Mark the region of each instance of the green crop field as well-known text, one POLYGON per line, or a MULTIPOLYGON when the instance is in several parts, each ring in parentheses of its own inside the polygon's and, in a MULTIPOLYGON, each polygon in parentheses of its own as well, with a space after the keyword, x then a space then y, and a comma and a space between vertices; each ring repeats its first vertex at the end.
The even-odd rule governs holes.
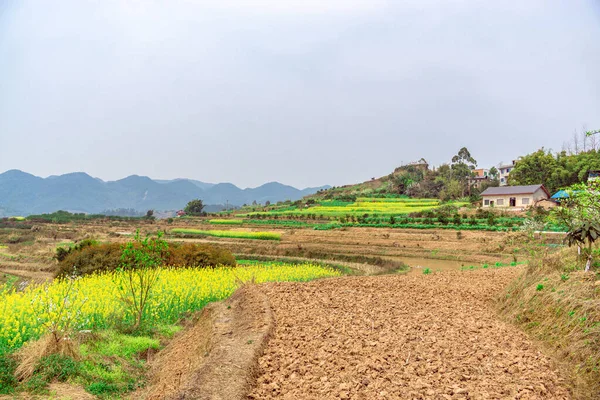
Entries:
POLYGON ((244 221, 240 219, 212 219, 208 221, 211 224, 231 225, 239 225, 243 224, 244 221))
POLYGON ((239 231, 217 230, 207 230, 187 229, 177 228, 170 231, 174 233, 209 236, 227 238, 251 239, 264 240, 281 240, 281 234, 272 232, 261 232, 239 231))
POLYGON ((386 198, 359 198, 354 202, 347 202, 336 200, 326 200, 308 207, 302 208, 286 206, 284 207, 269 207, 267 211, 260 211, 256 213, 249 212, 238 214, 238 217, 247 216, 253 217, 258 214, 266 216, 285 216, 292 215, 301 217, 315 214, 320 217, 332 217, 355 216, 367 214, 383 216, 402 215, 434 209, 440 206, 439 200, 433 199, 386 198))

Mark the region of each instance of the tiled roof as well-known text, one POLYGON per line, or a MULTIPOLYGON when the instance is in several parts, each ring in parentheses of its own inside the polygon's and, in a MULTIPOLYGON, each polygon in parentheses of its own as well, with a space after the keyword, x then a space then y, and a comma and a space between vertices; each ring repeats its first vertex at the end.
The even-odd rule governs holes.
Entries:
POLYGON ((495 196, 502 195, 525 194, 531 194, 535 192, 541 188, 547 192, 547 190, 540 184, 536 185, 516 186, 489 187, 485 191, 481 193, 481 196, 495 196))

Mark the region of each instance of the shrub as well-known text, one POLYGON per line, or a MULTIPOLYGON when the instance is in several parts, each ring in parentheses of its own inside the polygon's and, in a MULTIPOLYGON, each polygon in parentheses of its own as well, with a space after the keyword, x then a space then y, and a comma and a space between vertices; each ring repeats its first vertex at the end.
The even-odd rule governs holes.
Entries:
POLYGON ((55 257, 60 263, 73 251, 78 251, 84 248, 91 246, 97 245, 99 243, 92 239, 84 239, 78 243, 67 248, 63 247, 57 247, 55 257))
POLYGON ((185 243, 181 245, 174 245, 170 248, 169 255, 166 261, 166 265, 177 266, 187 266, 202 267, 218 265, 231 266, 235 266, 236 262, 235 258, 229 250, 222 248, 206 244, 199 244, 185 243))
MULTIPOLYGON (((104 271, 112 271, 121 267, 121 256, 123 252, 122 244, 116 243, 93 243, 79 248, 71 249, 65 257, 60 261, 55 276, 60 277, 76 274, 81 275, 104 271)), ((222 248, 207 244, 200 244, 186 243, 184 244, 171 244, 168 250, 164 252, 163 260, 165 265, 180 267, 184 266, 203 267, 219 265, 236 266, 235 258, 231 252, 222 248)))

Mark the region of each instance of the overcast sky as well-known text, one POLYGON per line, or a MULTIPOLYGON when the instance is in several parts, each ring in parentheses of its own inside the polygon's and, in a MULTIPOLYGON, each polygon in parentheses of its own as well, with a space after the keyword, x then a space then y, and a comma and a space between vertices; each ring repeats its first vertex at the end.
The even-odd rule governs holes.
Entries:
POLYGON ((134 174, 163 179, 185 177, 211 182, 231 182, 246 188, 274 180, 300 187, 351 183, 390 173, 399 164, 424 157, 433 165, 449 161, 458 149, 466 145, 481 166, 491 166, 543 147, 557 150, 581 127, 600 128, 600 0, 457 1, 445 0, 327 0, 83 1, 26 1, 0 0, 0 171, 16 168, 41 176, 79 171, 110 181, 134 174))

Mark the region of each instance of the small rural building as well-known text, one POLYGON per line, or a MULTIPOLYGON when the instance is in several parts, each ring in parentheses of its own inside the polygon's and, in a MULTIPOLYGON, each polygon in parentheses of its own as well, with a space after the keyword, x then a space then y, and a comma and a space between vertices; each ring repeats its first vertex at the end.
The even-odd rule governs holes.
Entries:
POLYGON ((543 185, 538 185, 490 187, 481 193, 484 208, 490 207, 523 209, 535 205, 542 200, 546 200, 550 198, 550 194, 543 185))
POLYGON ((499 174, 499 178, 500 186, 507 186, 508 184, 508 179, 510 172, 514 169, 516 162, 517 161, 513 161, 512 164, 500 165, 498 168, 499 174))
POLYGON ((483 177, 488 177, 489 173, 489 169, 479 168, 480 169, 475 169, 472 171, 474 175, 474 177, 485 178, 483 177))

